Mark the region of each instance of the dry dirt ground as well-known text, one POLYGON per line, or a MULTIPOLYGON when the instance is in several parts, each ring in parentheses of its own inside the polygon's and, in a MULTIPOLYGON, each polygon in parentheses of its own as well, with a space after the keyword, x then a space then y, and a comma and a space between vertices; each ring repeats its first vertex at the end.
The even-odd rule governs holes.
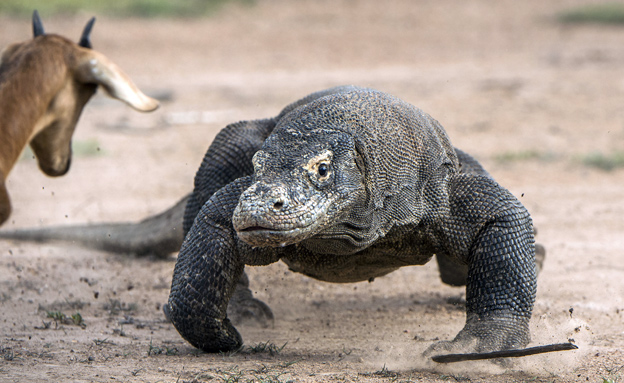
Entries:
MULTIPOLYGON (((452 338, 463 325, 463 289, 441 285, 435 265, 406 268, 370 283, 336 285, 319 282, 289 272, 282 264, 250 270, 254 293, 273 308, 276 318, 274 328, 239 327, 248 347, 238 354, 202 354, 186 343, 163 317, 161 305, 167 300, 175 256, 163 260, 105 253, 61 243, 38 245, 0 240, 0 380, 4 382, 83 381, 87 382, 332 381, 604 382, 624 380, 624 169, 604 170, 588 165, 590 155, 612 156, 624 150, 624 27, 558 24, 553 17, 581 1, 347 1, 278 0, 228 6, 212 17, 192 20, 121 20, 99 17, 92 36, 94 46, 125 69, 145 92, 165 99, 154 114, 141 114, 99 95, 87 106, 75 135, 76 154, 69 174, 56 180, 44 176, 27 153, 7 180, 15 211, 3 229, 75 223, 136 220, 169 207, 192 188, 193 175, 216 132, 229 122, 275 115, 284 105, 313 91, 340 84, 355 84, 387 91, 422 108, 443 123, 455 145, 475 155, 497 179, 528 207, 539 230, 538 240, 549 249, 545 267, 539 277, 537 300, 532 321, 533 345, 576 340, 578 351, 525 358, 505 366, 485 362, 438 366, 424 360, 420 352, 435 340, 452 338), (81 316, 83 323, 60 319, 59 314, 81 316)), ((29 19, 0 17, 0 46, 31 37, 29 19)), ((46 29, 77 38, 89 13, 45 20, 46 29)))

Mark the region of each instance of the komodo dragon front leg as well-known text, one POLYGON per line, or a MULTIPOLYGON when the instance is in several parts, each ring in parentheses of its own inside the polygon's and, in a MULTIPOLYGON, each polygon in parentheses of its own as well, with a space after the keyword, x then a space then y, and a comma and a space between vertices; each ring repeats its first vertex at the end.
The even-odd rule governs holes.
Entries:
MULTIPOLYGON (((467 282, 468 270, 468 266, 464 263, 458 262, 441 253, 436 255, 436 259, 441 279, 445 283, 452 286, 465 286, 467 282)), ((476 159, 467 153, 457 148, 454 148, 458 157, 461 173, 482 176, 492 179, 493 178, 482 166, 476 159)), ((546 256, 546 251, 543 245, 535 243, 535 260, 538 274, 541 270, 546 256)), ((534 227, 534 235, 536 231, 534 227)))
POLYGON ((451 182, 451 214, 443 226, 446 235, 445 252, 449 259, 454 259, 467 266, 466 295, 466 324, 453 341, 435 343, 427 353, 476 351, 505 350, 522 348, 530 342, 529 322, 536 294, 536 267, 534 257, 534 242, 531 218, 526 210, 512 195, 489 178, 467 174, 457 174, 451 182))
POLYGON ((183 243, 178 260, 175 267, 170 296, 166 309, 167 315, 181 335, 194 346, 208 352, 216 352, 239 349, 242 344, 242 338, 230 321, 230 308, 227 303, 236 304, 235 299, 230 300, 240 286, 239 280, 244 277, 244 263, 258 263, 258 259, 265 260, 260 264, 268 264, 278 260, 277 251, 272 248, 253 248, 238 241, 231 223, 232 212, 238 203, 241 192, 251 184, 250 178, 246 177, 235 181, 218 191, 203 205, 183 243), (244 252, 251 256, 245 259, 244 252))
MULTIPOLYGON (((263 120, 245 121, 229 125, 218 134, 209 148, 195 177, 194 191, 190 196, 184 214, 184 236, 187 236, 201 208, 218 190, 239 178, 247 176, 253 173, 252 157, 273 129, 277 119, 265 119, 263 120)), ((249 279, 245 273, 241 272, 235 289, 231 294, 231 299, 228 308, 228 316, 236 325, 245 322, 254 322, 265 327, 273 324, 273 315, 269 307, 262 302, 254 298, 249 287, 249 279)))

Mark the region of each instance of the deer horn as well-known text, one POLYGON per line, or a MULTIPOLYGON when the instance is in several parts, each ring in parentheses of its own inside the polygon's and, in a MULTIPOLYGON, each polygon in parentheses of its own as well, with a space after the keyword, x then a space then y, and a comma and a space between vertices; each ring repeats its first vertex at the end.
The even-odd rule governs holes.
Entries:
POLYGON ((90 34, 96 19, 92 17, 85 26, 82 33, 79 43, 80 46, 86 48, 91 49, 92 47, 90 40, 90 34))
POLYGON ((45 35, 45 32, 41 19, 37 10, 34 10, 32 18, 33 26, 33 31, 34 37, 37 37, 41 35, 45 35))

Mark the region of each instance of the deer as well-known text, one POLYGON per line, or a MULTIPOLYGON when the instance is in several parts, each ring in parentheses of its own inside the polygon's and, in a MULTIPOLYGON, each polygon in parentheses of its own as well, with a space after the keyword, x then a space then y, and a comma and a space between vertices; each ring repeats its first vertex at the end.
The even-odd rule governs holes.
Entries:
POLYGON ((6 47, 0 55, 0 225, 7 221, 12 211, 11 203, 6 185, 6 179, 25 148, 29 144, 37 160, 40 170, 48 176, 57 177, 66 174, 70 167, 72 154, 71 145, 72 137, 83 108, 101 86, 110 97, 120 100, 140 112, 151 112, 159 106, 158 101, 142 93, 126 73, 103 54, 92 49, 90 35, 96 18, 91 18, 85 26, 77 44, 58 34, 46 34, 39 13, 35 10, 32 17, 33 39, 23 42, 15 43, 6 47))

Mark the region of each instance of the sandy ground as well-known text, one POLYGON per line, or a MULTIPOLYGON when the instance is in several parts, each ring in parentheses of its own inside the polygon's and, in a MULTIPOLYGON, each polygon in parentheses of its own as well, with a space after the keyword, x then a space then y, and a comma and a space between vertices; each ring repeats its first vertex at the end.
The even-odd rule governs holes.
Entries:
MULTIPOLYGON (((525 358, 503 367, 488 362, 438 366, 424 360, 420 352, 435 340, 452 338, 464 324, 463 289, 441 285, 435 265, 406 268, 370 283, 336 285, 319 282, 289 272, 283 264, 249 270, 255 294, 271 306, 276 317, 274 328, 238 327, 250 349, 231 355, 204 355, 185 343, 162 315, 161 305, 167 300, 175 256, 162 260, 110 254, 59 243, 42 245, 0 241, 0 380, 8 382, 82 381, 91 382, 347 381, 596 382, 624 380, 624 168, 607 171, 585 165, 588 154, 610 155, 624 151, 624 28, 602 26, 565 26, 554 22, 554 14, 580 1, 347 1, 259 1, 253 6, 230 5, 211 18, 191 20, 118 20, 99 17, 93 33, 93 45, 126 70, 146 93, 167 98, 156 113, 141 114, 99 95, 86 108, 74 138, 78 150, 67 176, 56 179, 46 178, 27 154, 7 179, 15 210, 5 228, 92 222, 137 220, 170 206, 191 189, 193 176, 215 133, 229 122, 275 115, 283 106, 313 91, 340 84, 353 84, 385 90, 427 111, 444 125, 455 145, 475 155, 499 181, 527 205, 539 230, 538 240, 549 249, 545 267, 539 277, 537 301, 532 321, 533 345, 576 340, 579 351, 525 358), (48 317, 48 311, 82 316, 83 325, 48 317)), ((0 18, 0 46, 31 37, 29 19, 0 18)), ((45 20, 46 29, 77 38, 88 13, 45 20)))

